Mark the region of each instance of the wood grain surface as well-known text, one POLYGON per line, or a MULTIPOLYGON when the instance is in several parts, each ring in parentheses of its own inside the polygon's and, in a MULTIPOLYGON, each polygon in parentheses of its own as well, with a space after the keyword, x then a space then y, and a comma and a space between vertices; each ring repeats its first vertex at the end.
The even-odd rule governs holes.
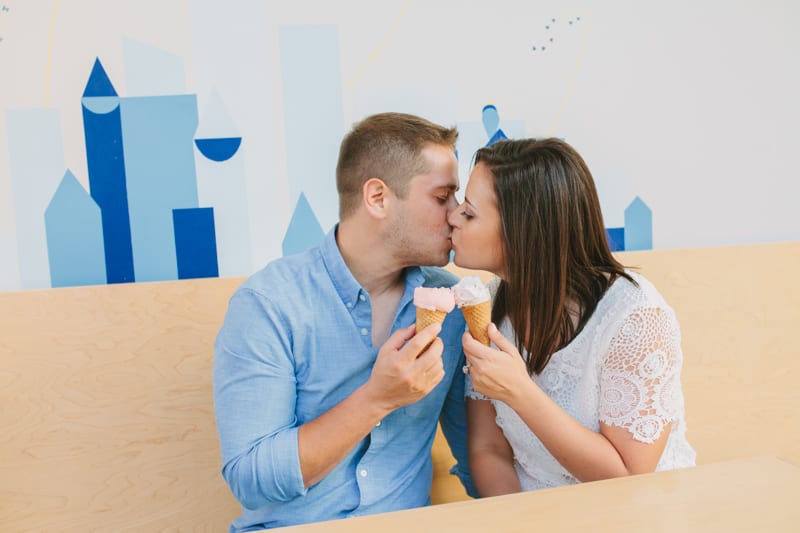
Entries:
POLYGON ((800 485, 800 467, 773 457, 753 457, 708 464, 692 468, 661 472, 542 490, 374 515, 276 529, 282 533, 460 533, 468 532, 519 533, 539 532, 582 533, 588 532, 635 533, 647 531, 693 533, 713 533, 746 532, 795 533, 800 522, 800 508, 796 503, 797 490, 800 485))
POLYGON ((0 490, 0 531, 129 531, 192 530, 225 531, 240 509, 221 478, 219 449, 213 414, 211 375, 214 337, 221 323, 230 295, 240 279, 205 280, 57 289, 0 294, 0 490))
MULTIPOLYGON (((237 278, 132 284, 0 293, 0 531, 224 531, 241 510, 222 479, 211 387, 213 344, 233 290, 243 280, 237 278)), ((800 324, 800 242, 712 248, 621 253, 617 255, 627 265, 638 265, 672 305, 681 323, 685 358, 683 374, 689 437, 702 464, 766 453, 800 462, 800 389, 794 380, 800 373, 800 342, 795 332, 800 324)), ((432 502, 456 501, 466 497, 456 478, 446 473, 454 461, 440 437, 435 443, 432 502)))

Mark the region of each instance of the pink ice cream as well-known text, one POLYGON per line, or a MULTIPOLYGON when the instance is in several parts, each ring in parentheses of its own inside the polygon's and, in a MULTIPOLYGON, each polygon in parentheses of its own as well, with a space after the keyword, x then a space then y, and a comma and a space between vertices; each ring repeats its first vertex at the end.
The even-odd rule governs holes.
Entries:
POLYGON ((452 290, 449 288, 431 288, 417 287, 414 292, 413 302, 416 307, 431 310, 438 310, 446 312, 450 312, 455 306, 455 302, 452 290))

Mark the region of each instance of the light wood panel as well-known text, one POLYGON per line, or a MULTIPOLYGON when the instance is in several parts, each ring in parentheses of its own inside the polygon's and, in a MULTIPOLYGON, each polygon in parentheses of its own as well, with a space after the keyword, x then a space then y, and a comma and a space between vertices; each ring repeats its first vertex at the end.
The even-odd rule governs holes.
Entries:
MULTIPOLYGON (((91 531, 225 530, 240 509, 222 480, 211 390, 213 340, 224 316, 229 296, 242 279, 201 280, 0 293, 0 499, 0 531, 40 530, 91 531)), ((794 332, 800 322, 800 242, 701 249, 619 253, 624 264, 639 265, 676 310, 682 327, 685 362, 683 378, 690 440, 698 451, 700 464, 768 452, 800 462, 800 390, 793 379, 800 374, 800 342, 794 332)), ((433 502, 447 502, 467 497, 455 477, 448 474, 453 459, 440 437, 434 446, 433 502)))
POLYGON ((221 478, 219 449, 213 415, 211 372, 214 339, 234 287, 241 281, 230 279, 73 288, 0 294, 0 531, 157 531, 165 529, 224 531, 240 509, 221 478))
POLYGON ((422 533, 445 533, 484 532, 525 533, 532 531, 637 533, 643 531, 723 533, 738 531, 796 532, 800 517, 796 496, 800 483, 800 470, 797 466, 773 457, 754 457, 684 469, 608 480, 578 485, 354 518, 317 523, 279 529, 283 533, 406 533, 410 531, 422 533))

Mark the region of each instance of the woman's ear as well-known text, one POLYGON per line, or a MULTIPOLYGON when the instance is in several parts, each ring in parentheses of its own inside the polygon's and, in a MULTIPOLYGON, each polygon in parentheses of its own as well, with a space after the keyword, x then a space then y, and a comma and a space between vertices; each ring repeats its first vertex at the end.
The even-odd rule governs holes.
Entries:
POLYGON ((365 182, 362 190, 363 202, 368 213, 373 217, 382 219, 386 217, 386 201, 390 191, 387 185, 379 178, 371 178, 365 182))

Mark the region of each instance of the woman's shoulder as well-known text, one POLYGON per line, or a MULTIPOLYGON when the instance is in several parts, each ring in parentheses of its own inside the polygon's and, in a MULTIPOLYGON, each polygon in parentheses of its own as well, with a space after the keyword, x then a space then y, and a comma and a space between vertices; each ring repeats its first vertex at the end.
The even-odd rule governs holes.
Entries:
POLYGON ((630 276, 630 280, 623 277, 618 278, 611 286, 601 300, 596 311, 600 311, 604 324, 613 328, 614 324, 626 321, 632 316, 637 315, 649 316, 655 309, 676 320, 675 312, 655 286, 642 274, 626 269, 626 273, 630 276))
POLYGON ((626 269, 625 273, 629 275, 631 279, 620 277, 614 282, 606 293, 606 297, 625 302, 632 306, 639 307, 657 307, 670 308, 665 299, 652 282, 650 282, 643 274, 626 269))

